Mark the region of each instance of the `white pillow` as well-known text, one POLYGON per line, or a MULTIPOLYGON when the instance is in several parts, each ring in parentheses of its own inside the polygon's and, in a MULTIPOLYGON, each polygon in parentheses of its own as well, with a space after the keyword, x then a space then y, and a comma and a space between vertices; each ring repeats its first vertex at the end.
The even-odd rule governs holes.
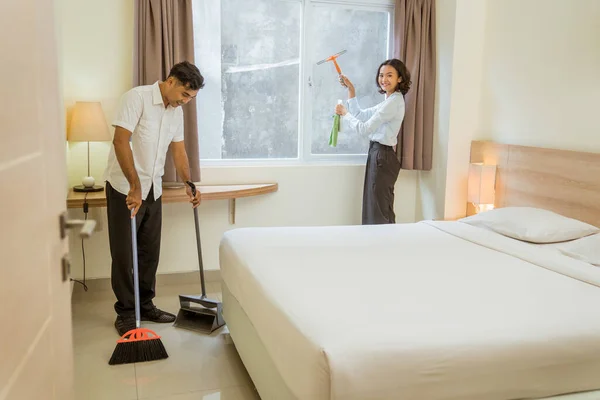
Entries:
POLYGON ((568 242, 562 243, 556 247, 559 251, 568 256, 600 267, 600 234, 596 234, 568 242))
POLYGON ((599 228, 577 220, 543 209, 530 207, 506 207, 491 210, 461 219, 459 221, 475 226, 489 229, 498 233, 516 239, 536 243, 557 243, 577 239, 600 232, 599 228))

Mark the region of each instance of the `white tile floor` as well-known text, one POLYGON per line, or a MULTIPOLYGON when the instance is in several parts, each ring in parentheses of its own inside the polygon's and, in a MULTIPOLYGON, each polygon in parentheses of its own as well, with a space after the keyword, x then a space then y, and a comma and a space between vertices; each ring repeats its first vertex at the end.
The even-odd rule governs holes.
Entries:
MULTIPOLYGON (((113 308, 114 296, 111 290, 91 290, 86 292, 76 291, 73 297, 73 319, 75 362, 76 400, 132 400, 136 399, 169 400, 260 400, 228 334, 226 327, 207 335, 173 327, 172 324, 156 324, 143 322, 145 326, 159 333, 170 357, 165 360, 109 367, 108 362, 115 348, 118 335, 113 325, 116 316, 113 308)), ((179 308, 177 294, 197 294, 199 284, 191 285, 166 285, 158 287, 155 303, 158 307, 176 314, 179 308)), ((219 283, 207 283, 208 296, 221 299, 219 283)))

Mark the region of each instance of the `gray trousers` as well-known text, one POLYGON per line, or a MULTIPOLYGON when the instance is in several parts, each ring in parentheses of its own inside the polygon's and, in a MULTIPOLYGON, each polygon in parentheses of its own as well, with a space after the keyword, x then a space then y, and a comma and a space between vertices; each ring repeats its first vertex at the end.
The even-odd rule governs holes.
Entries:
POLYGON ((369 148, 365 176, 363 196, 362 225, 375 224, 391 224, 395 223, 395 214, 393 209, 394 201, 394 187, 399 174, 401 165, 393 148, 379 143, 371 141, 369 148))

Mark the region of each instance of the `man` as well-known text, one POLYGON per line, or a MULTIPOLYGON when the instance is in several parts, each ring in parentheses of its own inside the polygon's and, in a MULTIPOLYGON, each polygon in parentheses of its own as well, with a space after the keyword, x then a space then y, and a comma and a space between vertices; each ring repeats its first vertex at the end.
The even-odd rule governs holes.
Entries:
MULTIPOLYGON (((162 179, 167 151, 170 147, 178 175, 185 181, 191 181, 189 163, 184 145, 183 111, 181 107, 193 99, 204 85, 204 79, 195 65, 185 61, 173 66, 167 80, 149 85, 136 87, 124 93, 113 124, 115 131, 105 173, 109 239, 112 261, 111 278, 113 290, 117 299, 114 307, 117 314, 115 326, 120 336, 135 328, 135 304, 133 283, 130 218, 136 217, 137 232, 141 319, 161 323, 174 322, 175 315, 159 309, 154 305, 156 273, 158 267, 161 235, 162 209, 161 197, 162 191, 162 179)), ((194 208, 200 204, 200 192, 193 196, 190 187, 186 185, 187 193, 194 208)))

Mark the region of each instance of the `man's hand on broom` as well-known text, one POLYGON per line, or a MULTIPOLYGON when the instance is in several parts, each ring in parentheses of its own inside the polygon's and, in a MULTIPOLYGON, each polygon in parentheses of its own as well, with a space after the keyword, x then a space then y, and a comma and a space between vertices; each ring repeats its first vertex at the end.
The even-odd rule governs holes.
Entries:
POLYGON ((126 198, 126 204, 128 209, 133 211, 131 218, 134 218, 138 211, 141 206, 142 202, 141 189, 139 185, 136 185, 130 189, 126 198))

